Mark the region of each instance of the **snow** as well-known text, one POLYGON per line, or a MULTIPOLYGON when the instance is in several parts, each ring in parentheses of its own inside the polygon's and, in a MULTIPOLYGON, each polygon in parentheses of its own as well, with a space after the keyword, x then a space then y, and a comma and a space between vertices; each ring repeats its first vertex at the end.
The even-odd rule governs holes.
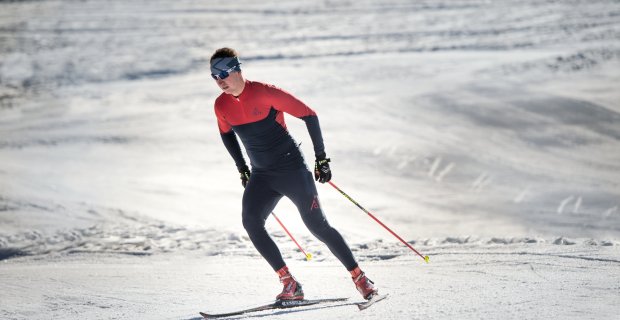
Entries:
MULTIPOLYGON (((598 246, 585 243, 562 245, 517 242, 512 244, 475 244, 469 246, 450 242, 421 247, 431 255, 431 262, 427 265, 417 258, 404 252, 396 252, 394 257, 383 256, 363 259, 366 270, 391 297, 360 313, 352 302, 361 301, 341 265, 335 260, 305 262, 301 258, 289 259, 291 267, 302 282, 308 298, 351 297, 347 302, 282 311, 257 313, 258 318, 299 319, 336 319, 471 318, 611 318, 618 313, 617 246, 598 246)), ((267 303, 280 288, 275 276, 269 272, 267 264, 258 256, 228 255, 212 256, 172 253, 147 257, 110 255, 68 255, 60 257, 48 257, 3 263, 0 274, 3 280, 3 318, 68 318, 85 317, 91 319, 200 319, 196 311, 226 312, 267 303)), ((377 247, 373 252, 383 255, 395 246, 377 247)))
MULTIPOLYGON (((354 1, 203 2, 181 1, 47 1, 0 2, 0 319, 197 319, 198 311, 225 312, 270 301, 279 291, 280 283, 247 238, 240 221, 241 188, 234 165, 219 138, 211 105, 219 92, 209 75, 208 58, 217 47, 232 46, 240 51, 246 78, 272 83, 290 91, 318 112, 334 176, 333 182, 431 259, 428 265, 327 184, 317 186, 329 220, 346 238, 365 272, 390 298, 360 313, 352 303, 360 299, 343 267, 306 229, 291 202, 282 199, 275 212, 314 260, 307 262, 273 218, 266 225, 309 298, 350 297, 350 302, 257 314, 261 318, 302 319, 498 319, 611 319, 620 314, 620 90, 620 4, 616 1, 354 1)), ((287 126, 311 162, 312 145, 303 122, 288 116, 287 126)))

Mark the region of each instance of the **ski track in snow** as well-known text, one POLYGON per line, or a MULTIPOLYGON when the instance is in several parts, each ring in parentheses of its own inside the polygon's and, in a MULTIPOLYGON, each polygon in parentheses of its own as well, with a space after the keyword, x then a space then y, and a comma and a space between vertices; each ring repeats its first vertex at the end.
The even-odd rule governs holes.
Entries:
MULTIPOLYGON (((343 234, 365 271, 391 298, 361 313, 345 304, 257 314, 256 318, 300 319, 610 319, 620 314, 618 271, 620 264, 620 93, 620 2, 608 0, 535 1, 378 1, 330 2, 298 1, 217 3, 188 1, 47 1, 0 1, 0 287, 0 318, 5 319, 156 319, 197 319, 197 311, 223 312, 268 301, 282 288, 245 234, 239 218, 241 193, 236 171, 218 136, 211 105, 218 92, 209 75, 208 56, 219 46, 239 48, 247 78, 281 85, 318 111, 336 183, 431 260, 427 264, 328 186, 317 186, 330 222, 343 234)), ((309 262, 271 218, 266 226, 310 298, 358 297, 346 273, 328 249, 306 230, 293 205, 283 200, 275 210, 313 259, 309 262)), ((303 122, 287 117, 287 125, 310 162, 313 150, 303 122)))

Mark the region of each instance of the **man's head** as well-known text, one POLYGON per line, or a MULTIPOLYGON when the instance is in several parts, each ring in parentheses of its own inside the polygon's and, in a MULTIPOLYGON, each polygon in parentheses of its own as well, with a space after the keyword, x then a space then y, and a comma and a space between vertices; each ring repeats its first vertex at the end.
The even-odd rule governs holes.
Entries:
POLYGON ((245 83, 241 70, 237 52, 233 49, 224 47, 216 50, 214 54, 211 57, 210 61, 211 73, 218 86, 226 93, 236 96, 240 95, 243 90, 245 83))

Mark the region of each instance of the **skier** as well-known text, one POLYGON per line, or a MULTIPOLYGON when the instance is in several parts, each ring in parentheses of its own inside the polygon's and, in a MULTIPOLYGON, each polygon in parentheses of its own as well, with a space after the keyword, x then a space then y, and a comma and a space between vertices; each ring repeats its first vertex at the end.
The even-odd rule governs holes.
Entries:
POLYGON ((214 107, 221 138, 226 148, 234 160, 240 176, 242 185, 245 189, 242 200, 242 223, 253 244, 278 275, 284 289, 275 299, 282 300, 302 300, 304 296, 301 284, 292 276, 278 248, 265 229, 265 221, 280 199, 285 196, 295 204, 305 224, 314 236, 327 245, 330 250, 349 271, 357 289, 365 299, 371 299, 378 291, 359 267, 350 249, 339 232, 328 223, 320 205, 316 187, 299 148, 287 130, 284 119, 284 112, 301 119, 305 122, 314 147, 315 156, 314 179, 321 183, 329 182, 332 175, 329 164, 330 160, 326 155, 318 118, 314 111, 289 93, 272 85, 244 79, 237 52, 230 48, 220 48, 215 51, 210 60, 212 76, 223 93, 216 98, 214 107), (250 160, 251 172, 245 161, 237 137, 241 139, 250 160))

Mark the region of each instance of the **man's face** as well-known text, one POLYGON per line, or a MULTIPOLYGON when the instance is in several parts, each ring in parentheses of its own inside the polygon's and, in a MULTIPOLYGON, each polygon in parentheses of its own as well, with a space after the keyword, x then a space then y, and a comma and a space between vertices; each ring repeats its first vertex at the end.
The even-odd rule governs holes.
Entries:
POLYGON ((216 79, 215 81, 222 91, 228 94, 231 94, 236 96, 240 94, 244 86, 244 80, 242 76, 241 72, 234 71, 229 74, 229 76, 224 79, 216 79))

